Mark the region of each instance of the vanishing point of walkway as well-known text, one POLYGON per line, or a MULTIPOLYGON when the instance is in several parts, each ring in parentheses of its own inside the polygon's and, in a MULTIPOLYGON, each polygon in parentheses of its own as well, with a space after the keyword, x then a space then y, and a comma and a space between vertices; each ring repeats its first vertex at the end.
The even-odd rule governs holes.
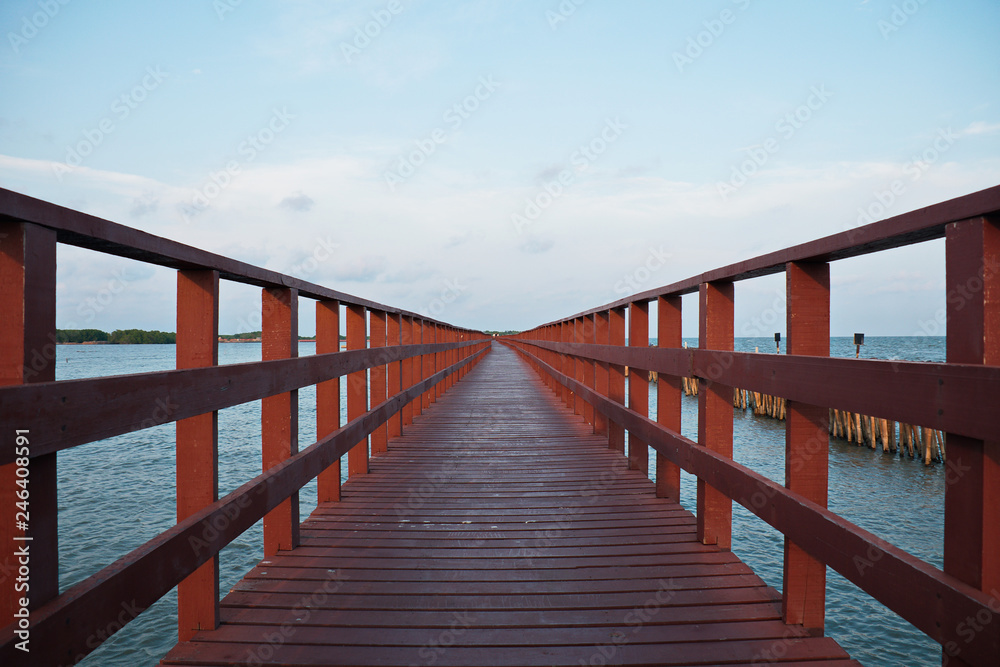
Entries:
POLYGON ((172 649, 162 665, 414 665, 463 666, 799 664, 856 665, 831 638, 810 638, 780 620, 780 596, 733 555, 696 541, 694 516, 676 504, 656 497, 653 484, 637 472, 624 469, 625 460, 557 399, 514 352, 496 343, 491 354, 391 443, 389 452, 371 461, 371 474, 346 482, 342 502, 321 505, 302 526, 302 546, 256 566, 222 601, 222 625, 172 649))

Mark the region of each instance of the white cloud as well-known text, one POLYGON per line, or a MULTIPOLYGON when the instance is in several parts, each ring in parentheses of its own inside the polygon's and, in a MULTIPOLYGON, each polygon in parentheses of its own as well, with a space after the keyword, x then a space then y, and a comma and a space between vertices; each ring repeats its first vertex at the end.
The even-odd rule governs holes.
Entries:
MULTIPOLYGON (((441 316, 462 325, 481 327, 526 327, 621 298, 615 286, 641 264, 651 248, 665 248, 672 257, 641 285, 645 290, 776 249, 842 231, 856 224, 856 210, 903 173, 901 164, 843 162, 807 169, 775 169, 762 173, 724 203, 712 184, 675 182, 649 176, 620 178, 610 175, 576 183, 539 217, 529 236, 518 235, 509 217, 523 206, 524 190, 469 180, 465 174, 429 167, 426 184, 387 193, 376 160, 346 156, 307 158, 290 165, 257 163, 246 166, 203 213, 186 225, 176 208, 193 190, 140 177, 83 168, 59 185, 51 176, 50 162, 0 156, 0 183, 7 187, 215 252, 406 309, 419 310, 438 297, 447 279, 470 286, 441 316), (307 193, 314 203, 307 217, 276 208, 296 193, 307 193)), ((1000 160, 971 165, 936 164, 906 191, 885 215, 893 215, 987 187, 1000 181, 1000 160)), ((887 274, 870 293, 884 305, 878 316, 890 323, 894 294, 928 286, 919 266, 895 265, 886 257, 887 274)), ((60 271, 74 291, 66 303, 80 303, 109 279, 90 253, 68 256, 60 271), (76 278, 88 273, 97 273, 97 283, 76 278)), ((174 287, 169 279, 148 289, 129 288, 116 302, 125 314, 134 306, 135 317, 152 317, 157 328, 166 326, 146 303, 159 294, 169 301, 174 287)), ((133 327, 154 328, 153 324, 134 322, 133 327)))
POLYGON ((982 121, 977 121, 972 123, 961 131, 959 135, 966 136, 993 134, 1000 132, 1000 123, 989 123, 982 121))

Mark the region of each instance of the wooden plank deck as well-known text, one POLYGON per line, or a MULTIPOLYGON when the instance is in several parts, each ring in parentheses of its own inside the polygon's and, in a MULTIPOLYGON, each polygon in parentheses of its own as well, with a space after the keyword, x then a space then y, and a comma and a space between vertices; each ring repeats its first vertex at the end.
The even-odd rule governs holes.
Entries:
POLYGON ((652 482, 625 467, 625 461, 551 393, 516 354, 497 343, 486 359, 391 443, 389 452, 371 461, 371 474, 345 483, 342 502, 321 505, 303 525, 301 547, 260 563, 222 601, 222 627, 174 647, 162 665, 410 665, 467 666, 791 664, 857 665, 831 638, 810 638, 780 621, 780 596, 731 553, 697 543, 693 516, 677 504, 656 498, 652 482))

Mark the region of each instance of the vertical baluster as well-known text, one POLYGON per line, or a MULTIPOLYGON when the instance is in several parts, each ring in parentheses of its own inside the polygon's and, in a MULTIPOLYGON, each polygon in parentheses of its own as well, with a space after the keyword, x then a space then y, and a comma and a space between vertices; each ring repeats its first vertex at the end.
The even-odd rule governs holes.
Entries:
MULTIPOLYGON (((340 390, 341 379, 338 377, 316 384, 316 417, 317 439, 321 439, 340 428, 341 395, 340 390)), ((340 353, 340 303, 334 300, 316 301, 316 354, 340 353)), ((318 503, 340 501, 341 461, 339 457, 335 462, 319 474, 317 482, 318 503)))
MULTIPOLYGON (((370 407, 373 408, 386 401, 387 370, 384 364, 384 357, 380 356, 375 360, 370 368, 370 407)), ((369 313, 369 347, 381 356, 385 351, 387 328, 387 316, 384 311, 371 309, 369 313)), ((379 456, 387 451, 387 425, 383 422, 371 434, 371 456, 379 456)))
MULTIPOLYGON (((632 302, 629 307, 629 347, 647 350, 649 345, 648 302, 632 302)), ((642 416, 648 416, 649 387, 648 378, 648 370, 632 366, 629 373, 628 388, 630 410, 642 416)), ((628 456, 630 469, 638 470, 648 476, 648 446, 645 441, 630 433, 629 438, 628 456)))
MULTIPOLYGON (((589 315, 583 318, 583 327, 581 343, 588 344, 592 343, 595 333, 594 315, 589 315)), ((584 384, 592 391, 596 389, 595 378, 595 364, 592 359, 587 359, 584 363, 584 384)), ((593 426, 595 423, 595 411, 593 403, 587 401, 584 406, 584 413, 585 421, 593 426)))
MULTIPOLYGON (((401 379, 401 361, 395 361, 388 364, 387 375, 387 393, 388 397, 394 396, 402 390, 401 379)), ((389 313, 387 321, 387 345, 398 347, 401 343, 402 316, 397 313, 389 313)), ((391 416, 388 422, 387 435, 390 440, 402 436, 402 412, 397 412, 391 416)))
MULTIPOLYGON (((624 347, 625 343, 625 311, 624 307, 613 308, 608 312, 609 344, 613 346, 624 347)), ((609 372, 608 395, 609 399, 623 405, 625 404, 625 381, 624 366, 615 364, 609 364, 609 372)), ((608 428, 609 434, 609 447, 624 454, 625 450, 625 441, 624 428, 622 424, 609 420, 608 428)))
MULTIPOLYGON (((425 376, 426 355, 422 354, 414 357, 413 362, 414 367, 413 376, 414 384, 421 382, 425 376)), ((413 343, 420 345, 426 344, 426 332, 424 320, 414 320, 413 343)), ((414 417, 419 416, 423 411, 424 394, 423 393, 413 399, 412 404, 413 413, 414 417)))
MULTIPOLYGON (((401 387, 406 390, 413 385, 415 380, 414 371, 415 363, 413 357, 409 357, 401 360, 401 387)), ((401 322, 401 345, 408 346, 414 344, 414 321, 412 316, 403 316, 401 322)), ((413 402, 411 401, 403 406, 402 415, 402 427, 404 428, 412 424, 413 420, 414 409, 413 402)))
MULTIPOLYGON (((436 353, 429 353, 424 355, 423 366, 423 379, 427 379, 434 374, 435 362, 436 353)), ((425 321, 423 324, 423 340, 424 344, 432 344, 436 343, 436 332, 434 323, 425 321)), ((426 410, 431 406, 434 389, 430 388, 423 393, 423 409, 426 410)))
MULTIPOLYGON (((574 377, 574 360, 573 356, 567 353, 563 353, 560 358, 561 364, 560 371, 565 376, 574 377)), ((570 321, 563 321, 560 325, 560 341, 564 346, 569 344, 572 340, 572 327, 570 321)), ((572 409, 574 405, 574 394, 570 388, 561 384, 564 403, 572 409)))
MULTIPOLYGON (((608 345, 610 340, 609 317, 608 311, 601 311, 594 314, 594 321, 593 338, 591 342, 597 345, 608 345)), ((599 361, 595 363, 595 391, 604 397, 609 397, 609 362, 599 361)), ((594 420, 594 431, 596 435, 609 435, 607 416, 599 411, 595 411, 594 420)))
MULTIPOLYGON (((442 369, 443 352, 434 352, 432 359, 433 362, 431 374, 435 374, 442 369)), ((444 337, 443 326, 437 323, 433 323, 433 336, 435 344, 444 342, 444 337)), ((430 397, 431 403, 435 403, 440 396, 443 388, 442 383, 438 381, 430 391, 430 397)))
MULTIPOLYGON (((572 339, 572 343, 575 347, 583 342, 583 318, 575 318, 570 323, 570 327, 572 339)), ((584 374, 583 361, 579 354, 575 354, 572 359, 572 373, 571 377, 578 382, 582 383, 584 380, 584 374)), ((574 394, 574 413, 582 416, 584 413, 584 402, 582 397, 577 391, 574 394)))
MULTIPOLYGON (((734 341, 734 287, 732 282, 702 283, 700 287, 700 311, 699 344, 702 349, 718 350, 712 356, 713 361, 707 373, 711 376, 715 370, 721 371, 730 364, 734 341)), ((732 458, 733 436, 732 386, 720 384, 710 377, 702 379, 698 395, 698 444, 726 457, 732 458)), ((715 544, 724 549, 731 548, 732 501, 701 479, 697 480, 697 532, 699 540, 706 544, 715 544)))
MULTIPOLYGON (((298 357, 298 290, 289 288, 265 288, 262 292, 262 357, 264 361, 298 357)), ((298 451, 298 391, 294 390, 262 399, 261 407, 262 423, 262 463, 265 471, 283 462, 298 451)), ((299 544, 299 499, 297 491, 265 516, 263 525, 265 557, 273 556, 280 550, 291 550, 299 544)))
MULTIPOLYGON (((348 374, 347 399, 348 421, 352 421, 367 412, 367 396, 368 392, 367 373, 364 369, 348 374)), ((346 333, 348 350, 358 350, 366 348, 367 329, 366 324, 366 307, 351 304, 346 307, 346 333)), ((351 477, 368 474, 369 447, 367 435, 348 451, 348 475, 351 477)))
MULTIPOLYGON (((215 366, 218 362, 219 278, 218 271, 200 270, 181 270, 177 274, 176 368, 181 369, 215 366)), ((218 413, 214 411, 176 422, 176 506, 178 523, 218 500, 218 413)), ((180 641, 188 641, 197 631, 215 629, 219 623, 219 585, 218 556, 214 556, 178 585, 178 629, 180 641)))
MULTIPOLYGON (((827 505, 828 483, 829 408, 788 400, 786 418, 785 486, 823 507, 827 505)), ((830 356, 830 272, 828 263, 790 263, 786 266, 787 328, 787 354, 793 355, 830 356)), ((783 615, 785 622, 802 626, 819 634, 824 629, 826 574, 825 565, 785 538, 784 546, 783 615)))
MULTIPOLYGON (((27 223, 0 222, 0 351, 0 386, 54 381, 56 361, 56 232, 27 223)), ((17 572, 19 563, 14 553, 23 538, 30 538, 31 582, 29 609, 35 609, 58 595, 57 454, 30 457, 28 464, 30 503, 28 531, 18 526, 15 510, 18 489, 17 461, 0 466, 0 543, 2 547, 0 578, 4 583, 0 588, 0 610, 5 626, 19 606, 19 599, 25 594, 15 591, 12 575, 9 579, 2 574, 17 572)), ((31 420, 26 418, 13 429, 28 431, 19 443, 15 432, 4 433, 4 440, 14 446, 31 447, 31 420)))
MULTIPOLYGON (((657 422, 667 428, 679 434, 681 430, 681 403, 682 399, 681 378, 660 372, 657 383, 657 422)), ((665 296, 658 299, 658 315, 657 342, 659 347, 680 349, 682 345, 682 299, 678 296, 665 296)), ((657 496, 680 502, 680 467, 658 453, 656 459, 656 480, 657 496)))
MULTIPOLYGON (((975 588, 994 594, 1000 587, 1000 483, 1000 440, 981 440, 947 433, 947 469, 945 479, 944 571, 975 588)), ((1000 223, 997 219, 976 218, 947 225, 946 231, 947 363, 981 364, 1000 367, 1000 257, 1000 223)), ((965 664, 960 653, 948 665, 965 664)))

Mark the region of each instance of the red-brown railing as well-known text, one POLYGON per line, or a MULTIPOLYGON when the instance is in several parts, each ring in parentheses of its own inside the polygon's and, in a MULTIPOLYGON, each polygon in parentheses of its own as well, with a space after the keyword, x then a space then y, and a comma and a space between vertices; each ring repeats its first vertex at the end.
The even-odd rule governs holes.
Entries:
POLYGON ((298 545, 298 490, 318 476, 318 502, 339 500, 341 476, 340 459, 347 452, 349 476, 368 473, 369 435, 372 456, 384 451, 387 443, 482 358, 491 344, 487 336, 224 257, 0 188, 0 480, 0 615, 15 621, 0 631, 0 664, 58 665, 75 663, 131 618, 177 586, 180 640, 219 624, 218 553, 263 517, 264 557, 298 545), (58 451, 168 422, 176 422, 177 524, 59 595, 56 466, 58 451), (177 370, 81 380, 55 381, 57 242, 177 269, 177 370), (218 499, 218 410, 261 399, 263 473, 218 499), (262 362, 218 366, 219 283, 223 279, 262 287, 262 362), (317 385, 317 442, 297 452, 297 388, 317 385), (316 300, 316 356, 298 357, 298 297, 316 300), (340 426, 340 377, 347 377, 347 425, 340 426), (347 351, 341 351, 339 333, 342 305, 346 316, 347 351), (127 601, 131 614, 122 619, 122 604, 127 601), (30 654, 16 647, 27 638, 30 654))
POLYGON ((1000 404, 1000 186, 950 201, 732 265, 614 302, 501 340, 523 354, 556 392, 618 450, 625 452, 625 429, 629 434, 629 465, 648 473, 647 443, 655 449, 657 494, 679 501, 680 469, 697 476, 697 532, 702 542, 730 548, 733 499, 785 535, 783 608, 784 620, 822 633, 825 619, 825 566, 829 566, 941 644, 946 664, 997 665, 1000 649, 1000 429, 995 412, 1000 404), (947 431, 947 456, 943 572, 827 510, 828 408, 837 408, 947 431), (830 358, 830 262, 943 237, 946 241, 947 360, 944 364, 830 358), (785 486, 733 462, 733 387, 787 398, 785 486), (788 355, 734 353, 734 282, 783 271, 786 277, 788 355), (683 377, 699 379, 697 442, 681 436, 681 381, 683 377), (699 293, 699 349, 681 348, 681 295, 699 293), (648 419, 648 382, 629 381, 629 408, 624 407, 626 365, 632 378, 644 378, 647 371, 658 371, 656 423, 648 419), (649 347, 648 303, 656 301, 658 347, 649 347), (625 346, 626 309, 629 317, 629 345, 625 346))

